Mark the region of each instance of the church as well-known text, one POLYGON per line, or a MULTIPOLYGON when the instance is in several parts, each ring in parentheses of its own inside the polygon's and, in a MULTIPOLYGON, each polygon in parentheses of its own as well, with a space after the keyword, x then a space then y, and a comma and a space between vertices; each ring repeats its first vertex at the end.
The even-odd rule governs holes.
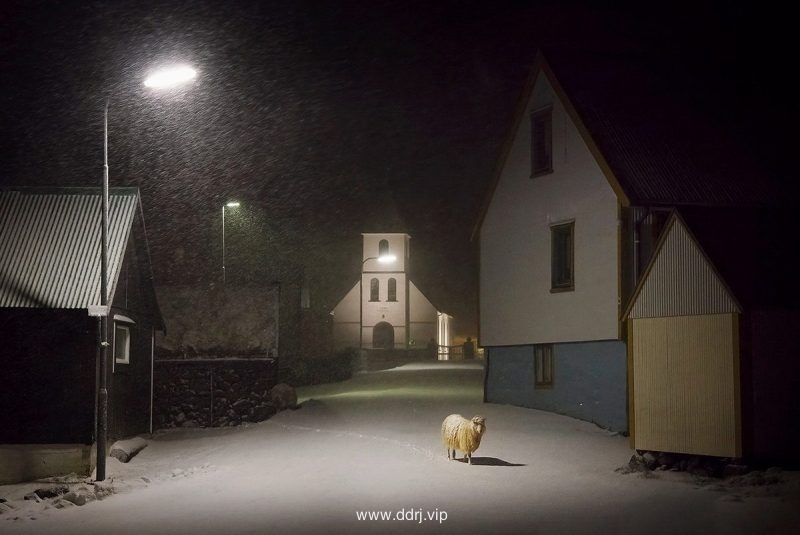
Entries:
POLYGON ((410 235, 403 233, 363 233, 363 242, 361 277, 332 311, 334 349, 354 348, 390 350, 425 349, 430 341, 434 340, 439 347, 440 358, 446 355, 451 344, 450 325, 452 317, 438 310, 434 306, 408 277, 410 235))

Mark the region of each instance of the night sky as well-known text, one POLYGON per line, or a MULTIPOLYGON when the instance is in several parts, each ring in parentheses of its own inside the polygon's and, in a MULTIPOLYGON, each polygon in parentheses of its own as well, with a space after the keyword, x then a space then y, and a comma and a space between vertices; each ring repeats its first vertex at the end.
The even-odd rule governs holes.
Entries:
POLYGON ((110 184, 141 188, 157 284, 219 282, 220 208, 227 199, 240 200, 242 208, 228 223, 229 279, 248 285, 272 276, 273 258, 307 273, 314 306, 329 311, 357 279, 360 263, 360 232, 405 231, 412 235, 412 278, 438 308, 457 316, 459 334, 477 333, 477 244, 468 240, 521 89, 538 46, 578 48, 596 53, 613 49, 636 50, 679 75, 695 78, 700 103, 724 131, 752 149, 768 171, 781 171, 781 157, 790 153, 792 137, 785 134, 798 108, 787 81, 794 64, 785 15, 761 12, 756 3, 726 3, 717 9, 693 3, 691 11, 626 3, 606 12, 569 2, 424 2, 381 0, 369 2, 275 1, 144 2, 143 1, 5 1, 0 9, 0 124, 1 186, 57 185, 98 186, 102 175, 102 115, 104 100, 110 101, 110 184), (174 61, 190 63, 200 71, 197 82, 179 91, 157 95, 141 85, 151 67, 174 61))

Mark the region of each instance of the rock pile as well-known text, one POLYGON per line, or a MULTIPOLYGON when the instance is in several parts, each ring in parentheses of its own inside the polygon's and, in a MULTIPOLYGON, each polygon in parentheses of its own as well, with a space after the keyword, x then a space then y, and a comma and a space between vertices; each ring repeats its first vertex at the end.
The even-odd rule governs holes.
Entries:
POLYGON ((747 466, 737 463, 735 459, 693 455, 661 452, 643 451, 637 450, 626 465, 616 470, 623 473, 639 472, 662 471, 687 472, 693 475, 704 477, 725 477, 741 475, 750 471, 747 466))

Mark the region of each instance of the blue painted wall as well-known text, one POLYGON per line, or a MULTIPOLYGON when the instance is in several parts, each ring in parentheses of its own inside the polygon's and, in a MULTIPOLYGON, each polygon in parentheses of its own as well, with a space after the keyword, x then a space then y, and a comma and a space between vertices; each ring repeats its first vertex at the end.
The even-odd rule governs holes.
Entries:
POLYGON ((628 431, 627 406, 626 345, 620 341, 593 342, 554 344, 553 387, 546 389, 535 389, 534 384, 534 351, 532 345, 488 348, 488 365, 486 387, 486 397, 489 402, 502 403, 551 411, 592 422, 615 431, 628 431))

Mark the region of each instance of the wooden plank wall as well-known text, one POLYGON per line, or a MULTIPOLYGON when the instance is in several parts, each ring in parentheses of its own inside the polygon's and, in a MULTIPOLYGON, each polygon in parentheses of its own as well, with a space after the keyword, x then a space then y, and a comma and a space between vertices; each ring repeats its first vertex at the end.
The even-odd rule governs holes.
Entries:
POLYGON ((739 394, 738 314, 713 314, 705 315, 632 319, 633 397, 635 444, 636 449, 692 454, 732 457, 741 457, 741 414, 739 394))

